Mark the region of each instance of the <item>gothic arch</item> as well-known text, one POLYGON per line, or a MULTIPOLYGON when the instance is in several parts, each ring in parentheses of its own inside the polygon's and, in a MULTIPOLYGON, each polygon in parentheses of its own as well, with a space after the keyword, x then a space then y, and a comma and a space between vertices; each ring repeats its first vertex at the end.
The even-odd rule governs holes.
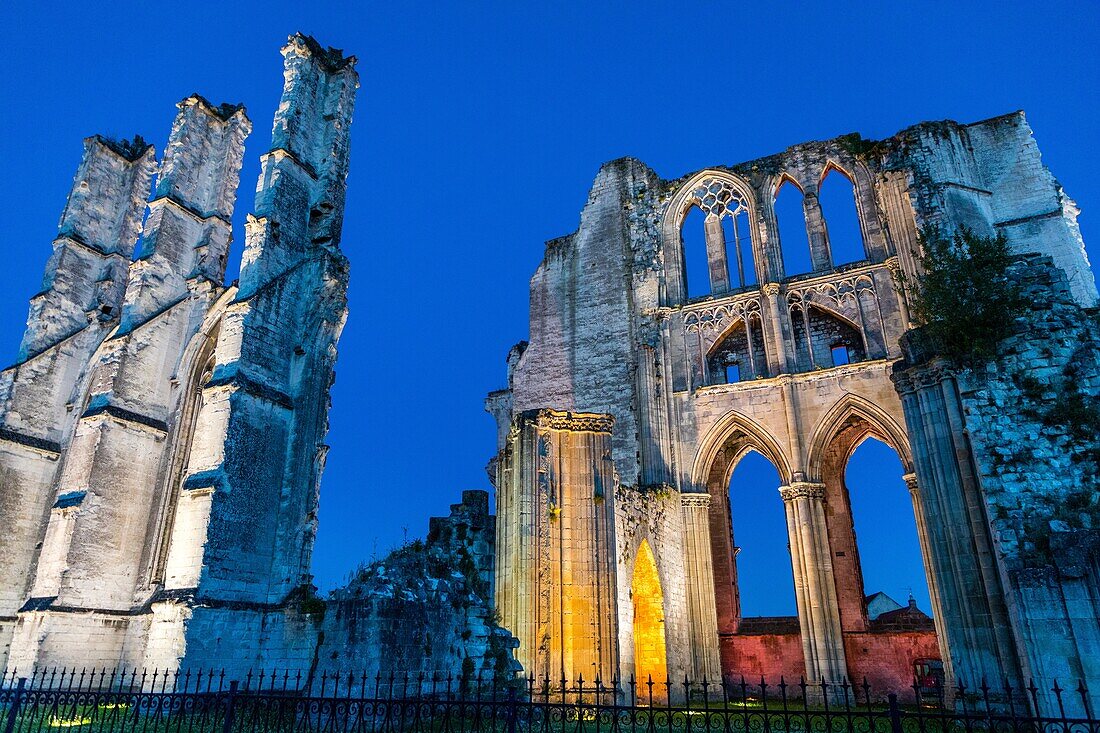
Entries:
POLYGON ((740 364, 742 379, 751 379, 770 376, 768 360, 768 340, 760 310, 744 311, 738 318, 731 321, 709 346, 705 355, 707 362, 707 373, 711 380, 721 382, 723 378, 722 371, 727 363, 735 363, 726 357, 737 355, 736 363, 740 364))
POLYGON ((798 190, 800 194, 805 195, 805 191, 803 185, 793 176, 788 172, 784 172, 774 177, 770 185, 770 194, 773 199, 777 196, 780 189, 786 184, 791 184, 798 190))
POLYGON ((913 461, 907 433, 889 414, 865 398, 848 392, 833 406, 819 422, 812 435, 806 464, 808 481, 817 482, 821 480, 826 451, 838 434, 854 419, 859 421, 859 428, 863 433, 853 444, 858 445, 866 436, 876 436, 896 451, 906 472, 913 472, 913 461))
POLYGON ((816 181, 818 189, 832 170, 844 176, 851 182, 854 193, 856 212, 862 238, 865 257, 873 261, 882 261, 891 253, 879 226, 877 208, 872 174, 865 164, 856 157, 843 162, 838 156, 829 155, 816 181))
POLYGON ((208 310, 197 333, 192 337, 182 355, 174 375, 180 385, 175 413, 176 418, 171 427, 168 438, 168 447, 160 474, 160 509, 152 515, 153 524, 150 528, 153 541, 149 546, 152 553, 147 565, 149 582, 155 584, 163 582, 180 489, 190 456, 199 411, 202 405, 202 389, 213 374, 216 357, 216 349, 225 310, 238 291, 234 286, 226 289, 208 310))
POLYGON ((758 206, 754 192, 748 182, 728 172, 714 169, 706 169, 693 175, 684 182, 665 207, 661 226, 664 260, 664 301, 669 304, 678 304, 687 300, 687 288, 685 268, 685 256, 681 234, 681 226, 690 208, 697 205, 696 191, 702 183, 713 181, 726 185, 743 200, 747 217, 755 270, 758 281, 763 282, 766 269, 763 265, 763 256, 759 246, 763 240, 759 225, 758 206))
MULTIPOLYGON (((701 442, 691 471, 691 484, 701 489, 706 489, 720 451, 734 438, 740 434, 744 441, 743 449, 738 452, 738 459, 747 449, 754 449, 774 464, 784 485, 790 482, 792 474, 789 462, 779 442, 764 428, 748 417, 736 411, 732 410, 718 420, 701 442)), ((729 472, 736 463, 735 460, 730 462, 729 472)))
POLYGON ((669 679, 667 652, 667 642, 665 625, 664 592, 656 559, 649 542, 643 539, 638 546, 632 571, 631 598, 633 607, 634 675, 639 693, 649 690, 649 680, 653 682, 653 697, 664 691, 663 683, 669 679))

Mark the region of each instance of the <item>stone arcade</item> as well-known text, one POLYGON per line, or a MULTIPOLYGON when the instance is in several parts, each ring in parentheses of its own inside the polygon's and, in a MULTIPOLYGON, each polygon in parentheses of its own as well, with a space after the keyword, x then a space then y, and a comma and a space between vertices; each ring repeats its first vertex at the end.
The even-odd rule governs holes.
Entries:
POLYGON ((722 674, 817 680, 867 679, 876 690, 907 690, 920 660, 942 659, 947 680, 1084 680, 1100 705, 1100 650, 1096 471, 1097 437, 1032 415, 1008 364, 1052 395, 1072 381, 1095 409, 1100 386, 1096 289, 1076 222, 1077 209, 1044 165, 1022 112, 977 123, 925 123, 876 144, 851 136, 792 147, 782 154, 665 181, 636 159, 617 159, 600 169, 575 233, 550 241, 530 286, 530 337, 508 353, 508 388, 488 395, 486 407, 497 419, 499 453, 490 466, 497 492, 496 598, 503 625, 518 637, 517 659, 535 676, 715 680, 722 674), (1012 270, 1030 296, 1030 321, 1004 347, 998 370, 959 374, 911 348, 909 304, 897 276, 918 277, 918 232, 933 226, 950 235, 963 225, 982 235, 1005 234, 1014 253, 1040 253, 1020 261, 1012 270), (843 469, 856 447, 872 435, 895 449, 905 469, 936 623, 889 624, 869 618, 843 469), (798 619, 748 619, 741 614, 731 473, 749 450, 768 458, 780 475, 798 619), (823 179, 840 175, 852 188, 863 243, 856 260, 838 266, 818 196, 823 179), (780 243, 774 200, 784 185, 801 193, 811 272, 796 275, 785 268, 793 243, 780 243), (688 297, 684 226, 692 209, 701 210, 709 295, 688 297))

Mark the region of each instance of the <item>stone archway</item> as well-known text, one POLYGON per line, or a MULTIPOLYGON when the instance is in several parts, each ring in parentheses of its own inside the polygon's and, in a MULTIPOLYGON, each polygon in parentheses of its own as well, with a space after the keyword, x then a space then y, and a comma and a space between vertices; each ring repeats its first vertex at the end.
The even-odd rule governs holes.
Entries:
POLYGON ((651 679, 653 698, 664 697, 665 685, 668 677, 663 593, 654 556, 647 540, 643 540, 637 551, 631 588, 633 607, 634 664, 638 699, 643 702, 648 699, 651 679))

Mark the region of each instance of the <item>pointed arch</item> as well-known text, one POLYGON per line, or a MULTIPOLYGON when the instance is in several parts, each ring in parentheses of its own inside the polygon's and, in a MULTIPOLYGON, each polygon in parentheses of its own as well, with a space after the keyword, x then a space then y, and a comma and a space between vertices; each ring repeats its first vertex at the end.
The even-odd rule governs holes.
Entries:
POLYGON ((805 212, 805 189, 789 174, 784 173, 778 179, 772 191, 772 202, 780 251, 783 263, 783 274, 785 278, 814 271, 809 232, 805 212))
POLYGON ((668 674, 665 629, 664 596, 655 557, 647 539, 643 539, 636 552, 631 587, 631 598, 633 606, 633 628, 635 677, 640 695, 647 688, 647 681, 653 680, 654 697, 663 690, 668 674))
POLYGON ((713 382, 722 383, 727 367, 736 365, 740 376, 738 380, 725 379, 726 383, 769 376, 767 345, 767 336, 764 330, 763 319, 758 309, 745 309, 738 317, 731 319, 729 323, 708 347, 705 356, 707 360, 707 372, 713 382))
POLYGON ((216 349, 225 310, 236 294, 237 287, 228 287, 206 313, 200 328, 187 345, 175 370, 175 377, 181 385, 174 419, 169 436, 169 446, 160 473, 160 508, 151 517, 153 523, 150 529, 153 540, 149 545, 152 555, 149 559, 149 582, 155 584, 164 582, 176 513, 176 508, 195 437, 195 431, 202 402, 203 389, 213 375, 216 361, 216 349))
MULTIPOLYGON (((733 439, 737 439, 744 444, 744 450, 754 449, 774 464, 784 484, 789 483, 792 475, 790 464, 779 442, 764 428, 750 418, 732 409, 719 419, 701 442, 691 472, 691 482, 693 486, 703 489, 707 487, 718 453, 733 439)), ((725 476, 725 483, 728 484, 729 477, 725 476)))
MULTIPOLYGON (((721 219, 734 213, 724 205, 735 199, 746 215, 749 240, 745 253, 739 248, 733 249, 735 256, 740 252, 744 258, 751 251, 754 275, 758 278, 764 270, 761 266, 760 251, 761 234, 758 228, 758 211, 754 193, 748 182, 727 171, 707 168, 688 177, 665 206, 661 228, 665 268, 663 301, 669 304, 679 304, 688 299, 684 245, 681 234, 685 218, 693 207, 698 207, 705 214, 708 225, 708 255, 712 261, 711 286, 716 295, 729 289, 730 273, 726 243, 718 241, 723 237, 721 219), (730 196, 725 202, 718 200, 711 201, 701 189, 709 187, 715 183, 730 196)), ((742 273, 749 269, 742 263, 742 273)))
POLYGON ((867 259, 868 255, 865 232, 866 227, 860 205, 860 198, 855 177, 845 167, 830 159, 823 168, 818 187, 818 198, 828 237, 830 255, 833 267, 867 259))
POLYGON ((906 472, 913 471, 912 454, 907 435, 899 423, 884 410, 865 398, 848 392, 836 402, 819 422, 812 435, 806 465, 808 481, 820 481, 825 455, 829 445, 843 429, 856 426, 863 433, 853 443, 857 446, 865 438, 872 435, 879 438, 898 453, 906 472))

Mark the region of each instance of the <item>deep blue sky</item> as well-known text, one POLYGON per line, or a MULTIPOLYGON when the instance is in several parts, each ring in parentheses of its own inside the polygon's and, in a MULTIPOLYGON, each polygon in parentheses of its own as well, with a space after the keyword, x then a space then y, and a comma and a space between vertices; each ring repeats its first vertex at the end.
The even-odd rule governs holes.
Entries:
MULTIPOLYGON (((344 246, 353 263, 350 318, 341 343, 315 565, 318 584, 327 590, 358 562, 426 531, 428 515, 443 513, 464 488, 488 487, 483 467, 494 449, 493 423, 481 409, 484 393, 502 386, 508 346, 527 336, 527 280, 540 260, 543 240, 572 231, 600 163, 626 154, 640 158, 665 177, 774 153, 792 144, 856 131, 880 138, 921 120, 951 118, 968 122, 1022 108, 1027 110, 1046 161, 1084 211, 1081 222, 1094 262, 1100 257, 1100 146, 1100 36, 1100 4, 1014 2, 905 4, 779 3, 532 3, 252 2, 32 3, 8 1, 0 9, 7 69, 0 80, 0 201, 4 202, 5 262, 0 271, 0 350, 15 357, 30 296, 36 291, 86 134, 143 135, 162 150, 178 100, 196 90, 215 101, 244 102, 255 124, 242 174, 235 254, 282 84, 279 46, 298 29, 359 56, 362 81, 355 124, 344 246)), ((860 541, 870 548, 897 545, 898 526, 911 533, 911 509, 889 452, 871 446, 852 473, 871 515, 856 507, 860 541)), ((863 549, 869 591, 882 587, 903 602, 906 587, 924 584, 918 559, 888 560, 885 553, 863 549)), ((751 581, 758 613, 770 613, 766 577, 751 581)), ((745 469, 750 481, 766 485, 768 472, 745 469)))

